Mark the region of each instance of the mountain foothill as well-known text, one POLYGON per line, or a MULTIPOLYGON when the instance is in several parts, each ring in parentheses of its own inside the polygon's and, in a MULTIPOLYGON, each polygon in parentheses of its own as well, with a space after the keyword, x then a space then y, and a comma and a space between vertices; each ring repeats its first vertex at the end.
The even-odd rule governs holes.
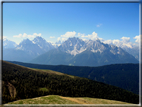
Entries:
MULTIPOLYGON (((2 91, 2 102, 3 104, 17 100, 19 100, 33 98, 41 96, 54 95, 58 95, 66 97, 73 97, 80 98, 85 97, 104 99, 114 100, 137 104, 139 103, 139 97, 138 95, 126 90, 110 85, 100 82, 91 80, 86 78, 82 78, 75 76, 62 73, 50 70, 33 69, 33 68, 26 67, 14 64, 4 61, 2 61, 2 91)), ((38 100, 37 104, 40 101, 38 100)), ((18 103, 21 104, 23 103, 18 103)))

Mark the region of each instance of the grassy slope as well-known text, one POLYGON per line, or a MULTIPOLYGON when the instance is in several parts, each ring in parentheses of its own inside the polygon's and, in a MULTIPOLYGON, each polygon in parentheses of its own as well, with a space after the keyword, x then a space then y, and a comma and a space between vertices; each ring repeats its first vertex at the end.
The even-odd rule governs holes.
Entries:
POLYGON ((131 104, 129 103, 118 101, 113 100, 101 99, 97 98, 81 97, 65 97, 57 95, 47 95, 49 96, 45 96, 29 99, 25 99, 12 102, 6 103, 9 104, 131 104))
POLYGON ((29 69, 39 72, 43 72, 56 75, 64 75, 68 76, 72 78, 76 77, 78 76, 69 75, 59 72, 51 70, 41 69, 29 68, 29 69))

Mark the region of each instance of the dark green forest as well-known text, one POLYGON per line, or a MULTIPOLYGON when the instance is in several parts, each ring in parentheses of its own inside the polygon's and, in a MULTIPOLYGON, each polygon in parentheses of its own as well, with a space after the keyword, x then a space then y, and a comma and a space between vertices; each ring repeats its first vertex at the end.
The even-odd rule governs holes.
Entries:
POLYGON ((60 72, 67 74, 76 76, 81 77, 87 78, 93 80, 105 83, 111 85, 119 87, 132 92, 136 94, 139 94, 139 64, 129 64, 131 63, 125 64, 114 64, 102 66, 96 67, 79 66, 75 66, 57 65, 46 65, 34 64, 18 62, 13 61, 12 63, 13 63, 24 66, 32 68, 43 69, 48 69, 60 72))
POLYGON ((59 75, 55 73, 51 73, 47 71, 45 72, 40 71, 42 70, 37 70, 14 64, 4 61, 2 63, 2 84, 3 82, 2 89, 2 104, 12 101, 21 99, 32 98, 40 96, 49 95, 57 95, 75 97, 87 97, 98 98, 114 100, 122 101, 132 103, 138 104, 139 102, 139 96, 123 89, 113 86, 109 85, 99 82, 91 80, 86 78, 82 78, 65 74, 59 75), (42 89, 46 88, 46 90, 45 91, 42 89))

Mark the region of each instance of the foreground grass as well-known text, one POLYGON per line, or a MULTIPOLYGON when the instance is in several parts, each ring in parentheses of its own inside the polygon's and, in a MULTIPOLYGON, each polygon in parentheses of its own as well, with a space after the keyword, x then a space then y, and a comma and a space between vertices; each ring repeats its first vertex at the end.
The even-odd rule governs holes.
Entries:
POLYGON ((19 100, 12 102, 6 103, 9 104, 131 104, 129 103, 118 101, 112 100, 102 99, 96 98, 80 97, 65 97, 57 95, 47 95, 49 96, 44 96, 35 98, 27 99, 19 100))

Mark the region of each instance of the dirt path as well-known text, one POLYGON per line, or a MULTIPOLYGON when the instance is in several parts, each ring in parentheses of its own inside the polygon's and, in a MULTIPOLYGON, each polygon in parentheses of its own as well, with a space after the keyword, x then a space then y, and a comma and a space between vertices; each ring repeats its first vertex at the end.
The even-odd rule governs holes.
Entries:
POLYGON ((75 102, 79 104, 88 104, 85 100, 81 99, 74 98, 64 97, 60 96, 61 98, 69 100, 75 102))

